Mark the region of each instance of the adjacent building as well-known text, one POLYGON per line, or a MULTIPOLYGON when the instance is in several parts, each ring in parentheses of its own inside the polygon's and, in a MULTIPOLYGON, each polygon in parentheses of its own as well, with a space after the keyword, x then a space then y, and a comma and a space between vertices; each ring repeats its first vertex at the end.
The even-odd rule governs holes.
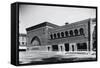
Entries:
POLYGON ((20 50, 23 51, 21 50, 26 50, 27 46, 27 38, 26 34, 19 34, 19 50, 20 50))

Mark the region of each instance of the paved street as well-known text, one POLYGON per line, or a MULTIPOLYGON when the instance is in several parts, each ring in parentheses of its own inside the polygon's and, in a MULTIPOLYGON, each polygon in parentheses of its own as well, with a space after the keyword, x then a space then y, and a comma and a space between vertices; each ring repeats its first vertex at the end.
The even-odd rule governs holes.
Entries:
POLYGON ((45 62, 56 62, 67 61, 65 62, 69 61, 73 61, 86 60, 94 60, 96 57, 95 52, 90 53, 88 52, 47 52, 33 51, 22 51, 20 52, 19 53, 19 60, 21 64, 29 63, 42 62, 40 63, 45 62))

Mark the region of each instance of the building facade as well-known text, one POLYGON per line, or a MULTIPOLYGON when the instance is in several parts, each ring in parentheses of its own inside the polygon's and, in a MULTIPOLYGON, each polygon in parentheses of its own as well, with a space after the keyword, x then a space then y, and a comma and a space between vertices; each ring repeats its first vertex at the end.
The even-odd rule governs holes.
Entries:
POLYGON ((94 36, 96 36, 95 30, 97 29, 95 29, 96 25, 96 20, 94 19, 88 19, 80 21, 70 24, 65 24, 64 26, 60 26, 46 22, 39 24, 35 26, 30 27, 26 29, 27 31, 27 36, 28 42, 27 40, 27 45, 30 50, 34 50, 47 51, 59 51, 63 52, 64 51, 68 52, 71 51, 71 52, 78 51, 93 51, 93 48, 95 51, 96 46, 94 36))

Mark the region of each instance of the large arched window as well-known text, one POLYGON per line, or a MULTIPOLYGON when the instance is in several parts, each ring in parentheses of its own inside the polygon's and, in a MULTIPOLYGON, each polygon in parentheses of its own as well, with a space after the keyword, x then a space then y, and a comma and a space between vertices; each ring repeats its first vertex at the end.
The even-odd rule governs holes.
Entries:
POLYGON ((70 33, 70 36, 73 36, 73 31, 71 29, 69 33, 70 33))
POLYGON ((65 31, 65 36, 68 37, 68 31, 65 31))
POLYGON ((60 38, 60 33, 57 33, 58 38, 60 38))
POLYGON ((54 34, 54 39, 57 38, 56 34, 54 34))
POLYGON ((80 35, 84 35, 84 30, 85 29, 81 28, 78 30, 80 31, 80 35))
POLYGON ((64 32, 61 32, 61 36, 64 37, 64 32))
POLYGON ((78 34, 78 30, 76 29, 74 31, 76 37, 78 34))
POLYGON ((31 43, 33 46, 37 46, 41 45, 40 39, 36 36, 32 38, 31 43))

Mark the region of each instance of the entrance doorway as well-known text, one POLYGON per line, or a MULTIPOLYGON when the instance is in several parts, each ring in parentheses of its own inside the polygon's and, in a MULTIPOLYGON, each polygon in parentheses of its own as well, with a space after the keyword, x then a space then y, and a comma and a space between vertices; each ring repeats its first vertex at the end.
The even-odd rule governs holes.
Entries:
POLYGON ((69 51, 69 44, 67 43, 65 43, 65 51, 69 51))

